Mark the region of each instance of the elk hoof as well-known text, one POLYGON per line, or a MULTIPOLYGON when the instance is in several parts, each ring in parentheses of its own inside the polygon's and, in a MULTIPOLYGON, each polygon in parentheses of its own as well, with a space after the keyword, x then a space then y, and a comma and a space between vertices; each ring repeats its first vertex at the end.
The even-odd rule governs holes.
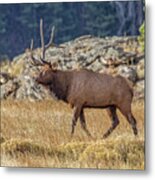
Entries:
POLYGON ((103 139, 105 139, 110 135, 108 134, 104 134, 103 137, 103 139))
POLYGON ((134 135, 137 136, 138 134, 138 133, 137 129, 134 129, 134 135))

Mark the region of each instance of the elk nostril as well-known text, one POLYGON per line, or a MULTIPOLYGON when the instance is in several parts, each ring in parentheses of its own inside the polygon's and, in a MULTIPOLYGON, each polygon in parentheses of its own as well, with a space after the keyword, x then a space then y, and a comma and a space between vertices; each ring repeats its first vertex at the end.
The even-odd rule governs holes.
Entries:
POLYGON ((37 73, 33 73, 31 76, 33 79, 34 80, 36 81, 38 77, 37 73))
POLYGON ((33 76, 33 80, 37 82, 38 81, 38 77, 37 76, 33 76))

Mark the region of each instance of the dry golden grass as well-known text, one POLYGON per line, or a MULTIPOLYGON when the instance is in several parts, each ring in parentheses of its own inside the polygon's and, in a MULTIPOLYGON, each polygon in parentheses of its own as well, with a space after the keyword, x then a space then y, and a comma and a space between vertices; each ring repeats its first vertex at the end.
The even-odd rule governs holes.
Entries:
POLYGON ((120 123, 116 129, 107 139, 103 140, 101 138, 103 134, 109 127, 111 123, 106 111, 97 109, 86 110, 86 117, 88 129, 90 130, 94 138, 93 140, 89 139, 80 127, 80 123, 78 122, 75 132, 74 137, 70 138, 71 125, 72 111, 69 106, 59 101, 42 101, 38 102, 20 101, 15 101, 7 100, 1 102, 1 132, 2 136, 1 141, 1 166, 42 167, 57 167, 80 168, 118 169, 144 169, 144 101, 134 103, 132 109, 137 121, 139 133, 138 137, 134 137, 131 127, 123 116, 118 112, 120 123))

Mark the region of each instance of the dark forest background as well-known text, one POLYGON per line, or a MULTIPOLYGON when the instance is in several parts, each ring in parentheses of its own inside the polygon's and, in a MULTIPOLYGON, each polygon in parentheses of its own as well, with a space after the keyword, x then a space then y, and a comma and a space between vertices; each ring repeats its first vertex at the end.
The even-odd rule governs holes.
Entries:
POLYGON ((40 46, 39 25, 40 18, 44 18, 44 29, 45 41, 47 41, 49 37, 52 25, 56 26, 55 39, 55 43, 61 43, 73 39, 82 35, 90 34, 101 37, 108 36, 114 36, 139 35, 139 29, 144 20, 144 1, 111 1, 107 2, 70 2, 48 3, 21 4, 1 4, 0 7, 0 59, 11 58, 18 54, 22 52, 29 47, 31 38, 33 38, 35 43, 35 47, 40 46))

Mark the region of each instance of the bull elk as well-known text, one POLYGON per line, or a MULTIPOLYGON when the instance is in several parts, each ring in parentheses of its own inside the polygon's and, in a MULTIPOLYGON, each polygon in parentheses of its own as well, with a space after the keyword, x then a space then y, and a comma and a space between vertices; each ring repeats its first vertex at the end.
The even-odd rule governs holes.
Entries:
POLYGON ((33 40, 31 46, 31 57, 33 64, 43 66, 43 70, 41 70, 35 79, 37 83, 41 84, 46 87, 56 95, 60 99, 70 104, 72 108, 74 108, 72 123, 71 135, 73 135, 74 131, 78 118, 80 119, 81 127, 85 131, 87 135, 91 137, 91 133, 88 130, 86 124, 84 113, 85 108, 106 108, 109 115, 112 121, 112 125, 103 136, 104 139, 109 136, 112 132, 119 124, 119 119, 116 111, 118 108, 125 117, 131 126, 133 130, 134 135, 137 135, 138 133, 136 125, 136 120, 133 115, 131 109, 131 105, 133 96, 133 92, 127 81, 122 77, 118 75, 114 77, 107 74, 94 72, 90 70, 85 69, 79 70, 71 70, 65 71, 56 69, 54 63, 51 63, 45 60, 45 51, 49 46, 54 45, 53 41, 54 31, 53 27, 50 40, 47 45, 44 45, 43 22, 41 19, 40 24, 40 31, 42 50, 42 55, 40 59, 36 59, 33 55, 33 40))

